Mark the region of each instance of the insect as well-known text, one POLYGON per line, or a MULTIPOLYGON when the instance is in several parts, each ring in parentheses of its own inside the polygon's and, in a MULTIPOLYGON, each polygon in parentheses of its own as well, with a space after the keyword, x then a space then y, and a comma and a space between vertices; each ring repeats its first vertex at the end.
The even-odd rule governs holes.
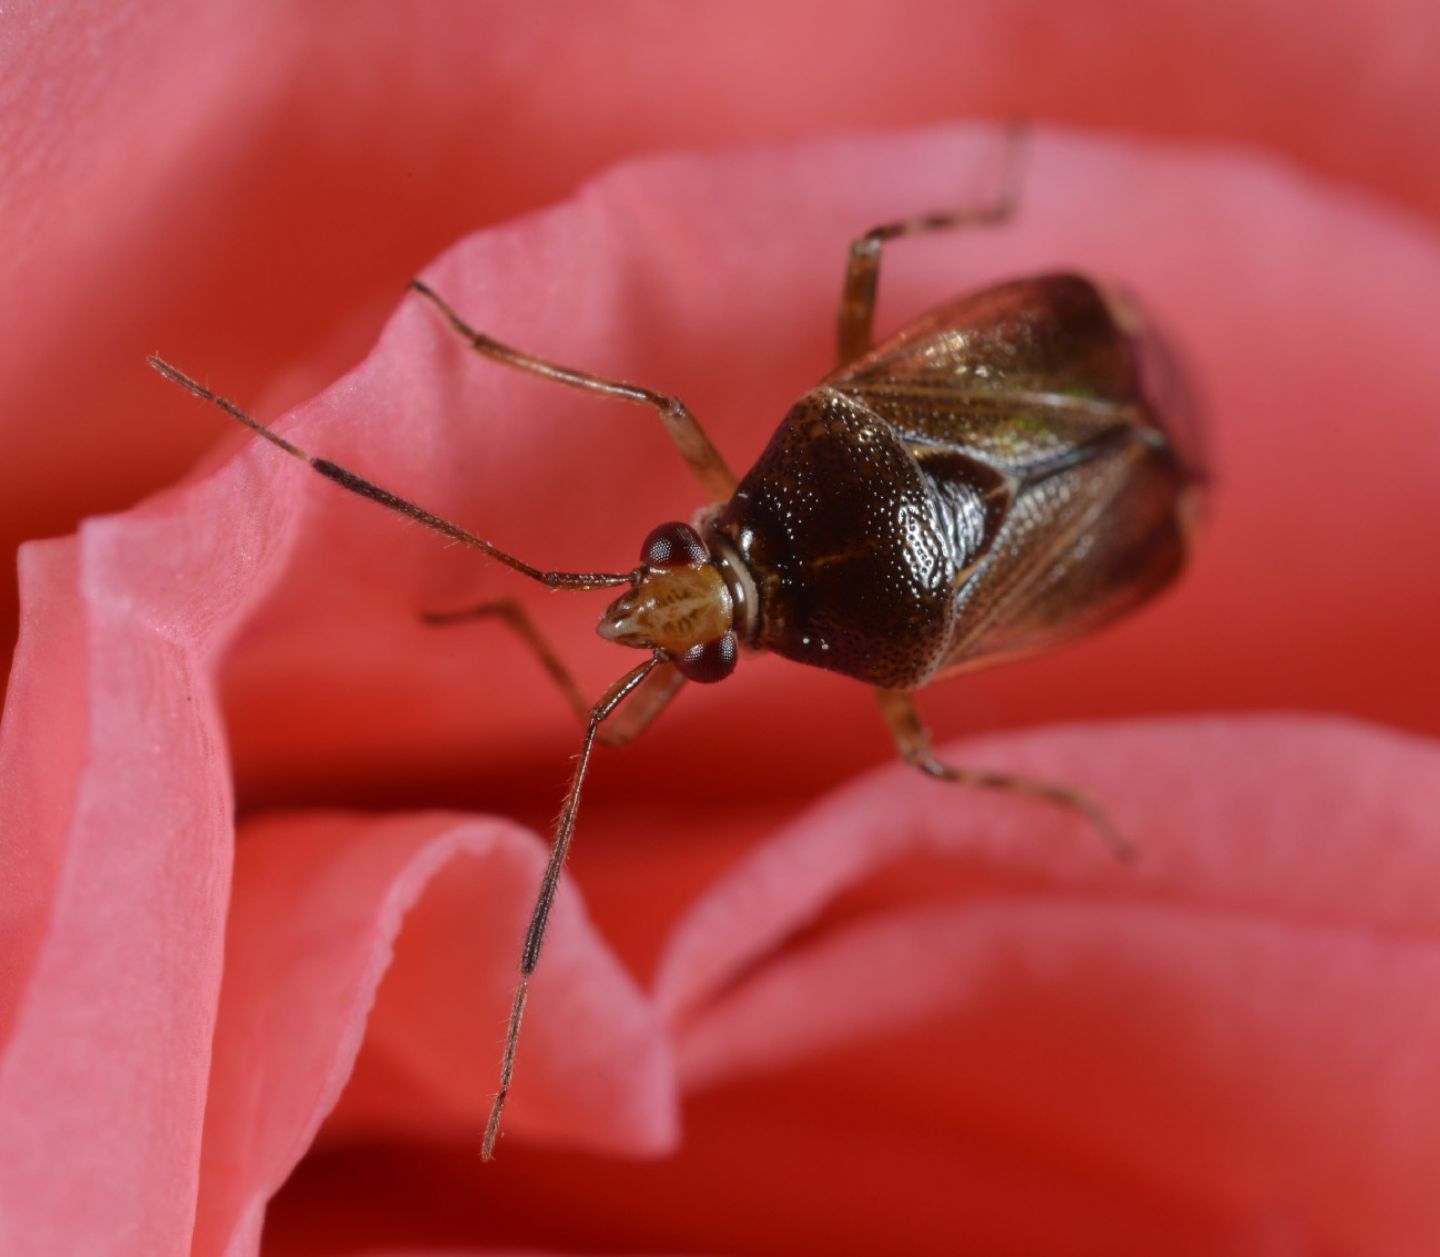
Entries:
POLYGON ((483 1156, 492 1159, 513 1077, 522 1019, 596 741, 628 743, 690 682, 715 684, 731 674, 742 651, 764 651, 847 675, 873 687, 902 759, 934 778, 1040 798, 1080 812, 1121 857, 1131 851, 1093 800, 1067 786, 941 762, 915 707, 913 692, 944 677, 1052 648, 1098 628, 1153 596, 1182 570, 1202 476, 1182 450, 1152 367, 1167 362, 1129 302, 1074 274, 1050 274, 1007 282, 946 302, 874 345, 872 327, 882 249, 895 239, 1008 218, 1015 198, 1009 188, 996 203, 975 211, 922 217, 877 227, 851 245, 839 309, 837 368, 796 402, 749 473, 737 479, 680 399, 570 368, 518 351, 476 330, 420 279, 411 285, 485 358, 588 392, 627 400, 655 411, 710 502, 689 522, 662 523, 643 540, 637 566, 621 572, 548 572, 346 469, 298 448, 156 356, 153 367, 342 487, 483 553, 551 590, 624 589, 599 618, 599 635, 644 655, 592 705, 513 598, 428 618, 435 624, 498 616, 525 641, 582 717, 585 732, 524 942, 496 1093, 484 1136, 483 1156))

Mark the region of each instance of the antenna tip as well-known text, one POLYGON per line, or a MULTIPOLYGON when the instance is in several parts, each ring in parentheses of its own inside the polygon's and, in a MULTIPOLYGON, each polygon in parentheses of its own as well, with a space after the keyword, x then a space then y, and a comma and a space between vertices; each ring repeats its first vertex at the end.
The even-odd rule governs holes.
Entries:
POLYGON ((192 388, 192 382, 181 372, 156 354, 149 354, 146 361, 155 371, 168 380, 188 388, 192 388))

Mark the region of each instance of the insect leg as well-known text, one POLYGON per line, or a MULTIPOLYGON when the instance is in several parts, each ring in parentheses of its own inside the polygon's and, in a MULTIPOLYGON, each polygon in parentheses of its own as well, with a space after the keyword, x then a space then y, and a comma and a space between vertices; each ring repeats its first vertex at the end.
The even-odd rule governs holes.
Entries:
POLYGON ((1010 218, 1018 206, 1026 133, 1024 128, 1016 125, 1008 135, 1001 189, 993 203, 970 209, 920 216, 877 226, 851 243, 837 321, 837 367, 845 367, 872 347, 872 329, 882 249, 890 241, 927 232, 980 225, 1000 225, 1010 218))
POLYGON ((512 1082, 516 1052, 530 981, 534 975, 560 876, 571 843, 583 785, 599 728, 621 702, 641 685, 650 673, 665 661, 658 652, 649 659, 629 671, 613 684, 589 712, 586 730, 575 772, 565 797, 541 885, 525 938, 502 1059, 500 1086, 493 1100, 482 1144, 482 1159, 492 1161, 505 1105, 512 1082))
POLYGON ((454 541, 483 553, 548 588, 582 590, 605 588, 630 583, 630 574, 544 571, 527 564, 467 530, 325 459, 314 456, 268 429, 226 399, 217 395, 157 356, 152 355, 148 361, 159 374, 200 398, 213 404, 281 450, 311 466, 313 470, 345 489, 409 518, 454 541))
POLYGON ((611 380, 563 366, 514 349, 470 327, 448 303, 424 283, 417 279, 411 281, 411 288, 434 304, 454 328, 477 352, 493 360, 568 386, 649 406, 657 413, 682 457, 710 498, 718 503, 729 500, 738 481, 695 418, 680 399, 639 386, 611 380))
POLYGON ((658 665, 635 690, 632 696, 610 722, 600 728, 599 737, 604 744, 611 746, 623 746, 638 737, 660 714, 686 683, 686 679, 669 661, 658 665))
MULTIPOLYGON (((510 627, 530 650, 559 689, 582 724, 588 725, 592 709, 570 671, 543 636, 525 608, 514 598, 507 597, 457 611, 423 614, 424 623, 437 626, 450 625, 485 618, 497 618, 510 627)), ((614 719, 600 728, 597 737, 603 744, 614 746, 624 745, 639 735, 683 686, 686 679, 670 663, 658 666, 648 675, 614 719)))
POLYGON ((506 597, 468 608, 449 612, 424 613, 421 617, 424 623, 434 626, 452 625, 487 618, 496 618, 509 626, 534 655, 562 693, 582 724, 589 723, 590 706, 569 670, 540 633, 523 606, 516 599, 506 597))
POLYGON ((944 763, 935 758, 929 732, 918 714, 913 697, 907 692, 877 689, 876 695, 901 757, 931 777, 958 784, 1009 792, 1054 803, 1079 813, 1095 830, 1118 859, 1132 861, 1136 854, 1134 846, 1118 832, 1101 807, 1081 791, 1062 785, 1008 773, 970 769, 944 763))

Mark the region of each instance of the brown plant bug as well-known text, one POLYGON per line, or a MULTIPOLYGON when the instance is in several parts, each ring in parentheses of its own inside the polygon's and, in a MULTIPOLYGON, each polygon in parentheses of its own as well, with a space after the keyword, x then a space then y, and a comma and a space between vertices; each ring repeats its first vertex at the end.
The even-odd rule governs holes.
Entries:
POLYGON ((156 356, 151 366, 339 485, 485 554, 551 590, 625 589, 599 619, 599 635, 646 654, 592 705, 513 598, 425 618, 436 625, 495 615, 525 641, 581 718, 585 731, 523 947, 497 1091, 484 1135, 483 1157, 491 1160, 512 1078, 522 1019, 595 743, 625 744, 642 732, 688 681, 710 684, 731 675, 741 651, 767 651, 871 684, 902 758, 936 779, 1026 795, 1068 807, 1084 816, 1122 859, 1133 852, 1094 801, 1068 786, 942 763, 916 710, 913 692, 944 677, 1053 648, 1111 621, 1161 591, 1183 566, 1203 476, 1181 452, 1165 386, 1170 363, 1129 302, 1075 274, 1050 274, 998 284, 939 305, 876 346, 871 335, 882 246, 901 237, 1007 220, 1015 207, 1019 146, 1012 145, 1004 195, 980 210, 915 218, 877 227, 851 245, 839 310, 837 369, 797 401, 750 472, 738 480, 680 399, 532 357, 477 331, 420 279, 411 284, 481 356, 571 387, 652 408, 710 501, 690 523, 662 523, 644 539, 638 566, 624 572, 559 572, 533 567, 486 540, 282 438, 156 356))

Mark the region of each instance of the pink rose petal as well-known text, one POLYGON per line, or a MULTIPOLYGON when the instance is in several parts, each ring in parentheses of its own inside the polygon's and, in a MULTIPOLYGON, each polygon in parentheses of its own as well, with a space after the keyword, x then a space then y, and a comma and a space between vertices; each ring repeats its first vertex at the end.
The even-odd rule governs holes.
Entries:
MULTIPOLYGON (((850 1123, 875 1139, 920 1112, 937 1139, 963 1129, 983 1141, 1023 1140, 1121 1197, 1194 1198, 1235 1217, 1265 1202, 1326 1251, 1406 1252, 1406 1236, 1440 1237, 1440 1212, 1429 1169, 1440 1155, 1440 1014, 1427 994, 1440 979, 1440 882, 1433 874, 1440 763, 1435 745, 1347 724, 1273 719, 1054 731, 1012 743, 955 748, 967 761, 1084 780, 1103 798, 1124 799, 1116 818, 1144 851, 1133 869, 1108 861, 1081 826, 1049 809, 913 787, 899 767, 870 777, 828 799, 715 887, 679 926, 657 980, 657 996, 675 1026, 686 1087, 744 1093, 746 1078, 828 1060, 853 1043, 874 1074, 847 1069, 850 1123)), ((1029 1223, 1036 1251, 1063 1251, 1071 1218, 1029 1223)), ((960 1174, 951 1189, 963 1198, 983 1181, 960 1174)), ((996 1237, 1018 1233, 996 1210, 996 1237)), ((878 1169, 878 1150, 853 1150, 878 1169)))
MULTIPOLYGON (((512 826, 434 815, 369 822, 349 817, 282 818, 248 827, 240 843, 202 1162, 202 1181, 194 1253, 258 1253, 265 1206, 305 1151, 346 1085, 361 1045, 388 1063, 390 1087, 363 1113, 352 1103, 347 1125, 371 1129, 400 1126, 477 1141, 493 1081, 496 1027, 503 1024, 514 980, 514 943, 523 927, 522 906, 538 881, 542 858, 531 836, 512 826)), ((648 1009, 586 925, 569 891, 561 896, 527 1027, 526 1066, 508 1113, 511 1135, 652 1151, 674 1142, 674 1093, 666 1047, 657 1037, 648 1009)))
POLYGON ((88 526, 74 555, 54 547, 26 566, 42 595, 32 608, 36 643, 21 650, 23 666, 56 671, 58 707, 40 710, 24 673, 7 716, 34 722, 26 728, 7 720, 3 779, 27 799, 35 881, 16 921, 18 955, 28 963, 10 992, 0 1102, 0 1251, 83 1252, 103 1236, 116 1252, 172 1252, 192 1222, 215 995, 221 968, 220 930, 229 890, 230 796, 220 725, 203 666, 214 621, 226 613, 229 574, 206 581, 202 607, 191 599, 217 543, 201 521, 191 521, 186 546, 155 545, 156 534, 174 533, 162 521, 141 515, 88 526), (28 757, 30 730, 58 751, 55 775, 28 757), (82 705, 65 694, 66 676, 81 678, 87 690, 82 705), (80 757, 83 766, 74 784, 64 768, 80 757), (54 579, 71 571, 75 584, 58 591, 54 579))
MULTIPOLYGON (((183 1252, 197 1207, 214 1245, 254 1246, 260 1209, 333 1102, 334 1117, 272 1211, 265 1241, 437 1242, 784 1251, 901 1239, 1049 1251, 1281 1251, 1308 1243, 1395 1254, 1433 1247, 1437 1224, 1418 1188, 1432 1159, 1433 1030, 1421 1012, 1434 919, 1433 749, 1393 734, 1307 723, 1147 726, 1017 739, 1003 753, 1102 794, 1126 827, 1167 837, 1135 872, 1113 868, 1070 820, 1018 802, 947 793, 898 771, 823 811, 717 891, 669 949, 656 988, 690 1094, 681 1155, 661 1166, 526 1149, 527 1139, 652 1149, 664 1141, 671 1082, 644 1010, 546 955, 558 1009, 526 1045, 514 1134, 472 1217, 473 1141, 455 1177, 417 1156, 428 1140, 459 1137, 483 1108, 483 1001, 503 989, 530 894, 515 862, 502 889, 471 859, 446 864, 408 918, 348 1090, 336 1101, 388 933, 425 878, 398 853, 387 867, 362 838, 350 874, 315 865, 354 898, 332 1006, 253 970, 232 1013, 220 987, 232 786, 245 808, 455 805, 547 823, 578 734, 530 659, 491 626, 428 632, 416 613, 515 590, 516 581, 340 492, 254 441, 202 480, 27 559, 27 629, 0 749, 0 783, 35 824, 25 841, 0 1083, 0 1235, 18 1251, 183 1252), (309 1065, 276 1051, 270 1081, 235 1067, 228 1030, 282 1013, 309 1065), (472 972, 446 927, 489 893, 506 913, 472 972), (615 1037, 563 1043, 579 1002, 615 1037), (878 872, 889 843, 943 860, 878 872), (213 1113, 222 1167, 201 1159, 201 1125, 213 1113), (859 1106, 883 1069, 892 1072, 888 1108, 859 1106), (629 1041, 652 1053, 620 1071, 611 1048, 629 1041), (330 1208, 324 1167, 347 1165, 330 1208), (582 1047, 610 1073, 573 1069, 582 1047)), ((926 694, 941 730, 1019 719, 1286 702, 1435 727, 1429 685, 1439 592, 1423 579, 1440 442, 1427 414, 1440 382, 1424 312, 1440 283, 1440 248, 1426 227, 1248 157, 1038 134, 1022 219, 1006 232, 914 242, 886 262, 884 327, 951 290, 1002 275, 1072 264, 1130 283, 1191 351, 1217 420, 1214 522, 1187 583, 1152 611, 1065 656, 926 694)), ((993 132, 954 130, 642 164, 615 172, 571 204, 460 244, 425 273, 472 318, 518 345, 684 393, 737 466, 749 461, 791 397, 826 369, 838 260, 855 230, 904 208, 953 202, 994 157, 993 132)), ((476 362, 420 302, 406 301, 367 362, 278 424, 281 432, 547 564, 627 564, 648 527, 697 504, 652 418, 476 362)), ((889 753, 866 694, 834 677, 750 660, 728 686, 687 698, 639 748, 598 758, 574 867, 610 947, 639 968, 660 948, 684 901, 794 808, 889 753)), ((590 601, 528 599, 592 690, 622 666, 590 633, 590 601)), ((309 907, 270 940, 303 942, 309 907)), ((264 906, 280 881, 236 885, 264 906)))
POLYGON ((6 720, 0 728, 0 797, 5 800, 6 838, 0 845, 0 1027, 0 1043, 8 1039, 42 941, 65 852, 65 840, 85 745, 86 668, 85 631, 75 593, 77 547, 73 539, 29 547, 21 554, 30 616, 16 662, 16 675, 7 695, 6 720))
POLYGON ((955 792, 884 769, 825 802, 747 860, 681 922, 659 982, 662 997, 732 956, 674 1025, 689 1081, 684 1143, 673 1160, 650 1164, 549 1155, 533 1166, 510 1156, 477 1185, 472 1160, 410 1149, 320 1162, 278 1202, 274 1252, 287 1253, 299 1218, 327 1218, 331 1241, 402 1242, 402 1216, 444 1219, 424 1233, 438 1242, 526 1236, 533 1245, 573 1249, 576 1235, 620 1251, 665 1249, 687 1233, 722 1251, 981 1251, 1224 1254, 1426 1252, 1440 1232, 1431 1182, 1440 1078, 1440 1023, 1426 994, 1437 979, 1434 844, 1440 757, 1433 744, 1345 722, 1271 718, 1080 727, 957 747, 972 761, 1093 778, 1100 791, 1127 793, 1126 819, 1145 852, 1137 867, 1116 866, 1071 819, 1043 807, 955 792), (777 931, 765 906, 797 904, 777 931))

